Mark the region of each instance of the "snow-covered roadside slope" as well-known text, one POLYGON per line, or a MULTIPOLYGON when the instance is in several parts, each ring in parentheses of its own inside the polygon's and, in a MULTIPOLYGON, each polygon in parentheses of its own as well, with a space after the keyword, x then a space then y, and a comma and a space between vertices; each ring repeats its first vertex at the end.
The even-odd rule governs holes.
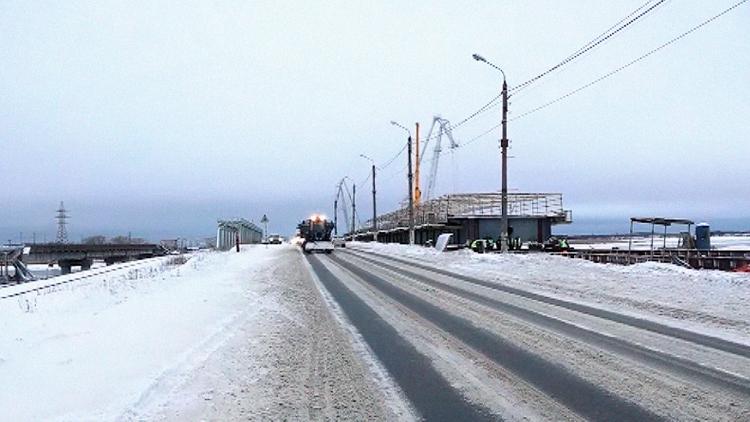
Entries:
POLYGON ((166 260, 152 260, 141 266, 125 268, 46 290, 0 301, 0 412, 3 420, 111 420, 122 416, 130 407, 146 398, 168 373, 187 370, 222 342, 224 329, 242 312, 263 306, 263 297, 255 291, 253 279, 273 257, 274 249, 248 246, 242 253, 199 253, 181 266, 168 265, 166 260))
POLYGON ((691 270, 668 264, 648 263, 625 266, 600 264, 541 253, 524 255, 477 254, 467 250, 440 254, 431 248, 392 244, 379 244, 352 242, 349 247, 415 260, 466 275, 473 276, 547 295, 583 303, 665 323, 670 325, 721 337, 750 345, 750 274, 703 270, 691 270))
MULTIPOLYGON (((750 235, 715 235, 711 237, 711 248, 718 250, 750 250, 750 235)), ((618 248, 621 250, 628 250, 630 239, 626 236, 617 236, 616 238, 604 241, 573 239, 569 243, 577 249, 605 249, 618 248)), ((634 236, 630 245, 633 250, 651 250, 651 238, 642 236, 634 236)), ((673 236, 666 238, 666 248, 674 248, 678 247, 679 239, 673 236)), ((664 244, 662 238, 657 235, 654 239, 654 248, 661 248, 664 244)))

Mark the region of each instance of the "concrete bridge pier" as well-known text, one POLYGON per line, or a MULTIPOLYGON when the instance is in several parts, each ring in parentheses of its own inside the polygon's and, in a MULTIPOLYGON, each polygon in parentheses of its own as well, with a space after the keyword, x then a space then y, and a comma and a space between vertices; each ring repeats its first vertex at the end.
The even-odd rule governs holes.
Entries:
POLYGON ((72 267, 78 266, 83 271, 91 269, 92 263, 93 265, 93 260, 89 259, 71 259, 69 260, 62 260, 58 261, 58 265, 60 268, 63 275, 71 273, 72 267))
POLYGON ((61 274, 63 275, 70 274, 71 272, 72 262, 70 261, 59 261, 58 264, 61 270, 61 274))

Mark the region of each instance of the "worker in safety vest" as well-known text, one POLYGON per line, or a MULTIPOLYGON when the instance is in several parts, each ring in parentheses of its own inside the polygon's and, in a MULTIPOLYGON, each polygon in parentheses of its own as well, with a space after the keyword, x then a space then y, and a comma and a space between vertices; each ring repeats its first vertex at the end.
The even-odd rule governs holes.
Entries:
POLYGON ((485 241, 485 245, 487 250, 494 250, 496 245, 495 244, 494 240, 489 236, 488 236, 484 239, 485 241))
POLYGON ((568 239, 562 238, 559 241, 559 245, 560 249, 565 250, 569 249, 569 246, 567 240, 568 239))

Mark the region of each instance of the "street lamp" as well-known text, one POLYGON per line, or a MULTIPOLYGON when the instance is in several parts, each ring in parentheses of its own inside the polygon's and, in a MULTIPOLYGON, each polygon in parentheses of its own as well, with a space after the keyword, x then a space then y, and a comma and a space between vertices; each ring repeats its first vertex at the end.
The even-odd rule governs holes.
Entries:
POLYGON ((407 142, 408 168, 408 201, 409 207, 408 211, 409 219, 409 244, 414 245, 414 221, 413 198, 414 194, 413 185, 412 160, 412 139, 410 131, 402 125, 394 121, 390 121, 391 124, 400 128, 407 132, 408 136, 407 142))
POLYGON ((352 193, 351 197, 352 205, 351 228, 351 240, 355 242, 356 222, 355 224, 356 212, 356 185, 354 180, 348 176, 344 176, 344 179, 349 179, 352 183, 352 193))
POLYGON ((508 91, 506 77, 504 72, 501 68, 490 62, 483 57, 477 54, 471 55, 476 61, 483 62, 501 72, 503 76, 503 81, 501 94, 502 96, 502 127, 501 150, 501 207, 502 211, 501 218, 501 252, 507 252, 508 248, 508 225, 507 202, 507 150, 508 146, 507 131, 508 91))
POLYGON ((377 241, 377 223, 376 200, 376 166, 374 160, 368 156, 364 154, 360 154, 360 158, 361 157, 370 161, 372 165, 371 169, 372 171, 372 193, 373 215, 372 225, 373 237, 373 241, 377 241))

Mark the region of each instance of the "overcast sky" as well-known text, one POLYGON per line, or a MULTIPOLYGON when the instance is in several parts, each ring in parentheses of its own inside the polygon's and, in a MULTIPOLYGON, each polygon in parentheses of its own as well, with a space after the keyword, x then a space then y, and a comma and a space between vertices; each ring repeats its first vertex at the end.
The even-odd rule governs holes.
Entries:
MULTIPOLYGON (((411 127, 420 121, 425 133, 436 113, 456 123, 499 93, 501 78, 497 71, 470 58, 477 51, 503 68, 512 87, 554 65, 640 6, 645 1, 489 1, 477 2, 152 1, 78 2, 3 1, 0 5, 0 142, 3 152, 4 201, 0 211, 0 236, 16 239, 21 231, 54 237, 54 211, 62 199, 70 210, 71 238, 97 233, 126 233, 153 238, 211 235, 218 217, 242 216, 257 221, 267 212, 274 232, 291 233, 296 221, 316 211, 331 212, 336 182, 345 175, 362 182, 370 168, 362 153, 383 164, 405 143, 404 133, 388 123, 393 119, 411 127)), ((626 70, 556 104, 510 123, 508 136, 512 139, 509 184, 513 191, 563 192, 565 205, 582 224, 593 219, 625 220, 632 215, 682 216, 699 220, 737 219, 750 228, 750 100, 750 2, 626 70)), ((629 62, 731 5, 734 1, 671 0, 605 44, 511 98, 511 119, 629 62)), ((495 191, 499 189, 499 130, 441 157, 437 191, 495 191)), ((378 175, 379 210, 394 209, 406 193, 404 155, 378 175)), ((500 122, 500 110, 494 107, 454 131, 457 142, 466 142, 500 122)), ((362 221, 370 216, 369 186, 360 186, 362 221)))

